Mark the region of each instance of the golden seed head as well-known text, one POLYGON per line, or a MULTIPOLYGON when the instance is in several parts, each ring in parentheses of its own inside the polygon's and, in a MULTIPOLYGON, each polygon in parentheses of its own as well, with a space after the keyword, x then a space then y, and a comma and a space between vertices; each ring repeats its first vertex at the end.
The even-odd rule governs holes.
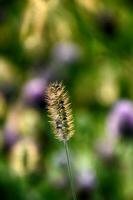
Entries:
POLYGON ((69 98, 67 93, 65 90, 65 88, 62 83, 60 83, 56 82, 49 85, 47 93, 48 99, 48 110, 51 121, 50 121, 54 132, 57 139, 58 139, 61 141, 65 141, 69 140, 72 136, 74 132, 73 126, 72 111, 70 107, 69 98))

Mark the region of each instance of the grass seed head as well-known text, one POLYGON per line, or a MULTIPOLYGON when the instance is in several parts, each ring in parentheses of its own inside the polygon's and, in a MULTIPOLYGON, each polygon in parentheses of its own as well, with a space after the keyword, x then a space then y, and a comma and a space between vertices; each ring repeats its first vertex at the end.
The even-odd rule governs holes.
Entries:
POLYGON ((58 139, 61 141, 66 141, 70 139, 74 133, 73 125, 72 112, 70 105, 69 98, 67 93, 65 90, 65 88, 62 83, 61 83, 55 82, 57 83, 51 83, 48 87, 47 95, 48 97, 48 108, 49 116, 51 120, 50 121, 51 124, 55 135, 57 139, 58 139))

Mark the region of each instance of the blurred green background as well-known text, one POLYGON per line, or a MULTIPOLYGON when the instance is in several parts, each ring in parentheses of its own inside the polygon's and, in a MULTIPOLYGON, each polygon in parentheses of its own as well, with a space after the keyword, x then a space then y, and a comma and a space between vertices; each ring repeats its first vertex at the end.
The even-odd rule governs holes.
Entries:
MULTIPOLYGON (((122 99, 126 99, 131 103, 133 96, 133 0, 22 0, 0 0, 0 192, 2 199, 23 200, 71 200, 72 198, 67 173, 63 144, 55 139, 48 122, 46 98, 46 92, 48 84, 55 81, 63 81, 69 93, 72 105, 75 129, 75 134, 69 143, 73 168, 73 174, 75 181, 75 189, 79 200, 133 200, 133 113, 131 107, 131 120, 126 120, 126 128, 124 128, 124 137, 118 127, 118 134, 113 134, 110 129, 110 111, 115 102, 121 102, 122 99)), ((118 125, 115 118, 113 124, 118 125)))

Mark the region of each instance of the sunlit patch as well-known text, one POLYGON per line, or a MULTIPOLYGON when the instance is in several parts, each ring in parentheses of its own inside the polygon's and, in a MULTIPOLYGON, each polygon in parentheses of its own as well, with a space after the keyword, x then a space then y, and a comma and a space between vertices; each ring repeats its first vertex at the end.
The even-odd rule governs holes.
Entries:
POLYGON ((6 129, 9 130, 14 133, 18 135, 18 134, 22 136, 27 136, 36 134, 39 128, 40 117, 39 112, 34 109, 26 108, 22 108, 24 107, 20 105, 19 107, 18 105, 15 107, 13 106, 8 116, 6 125, 6 129))
POLYGON ((25 49, 31 52, 41 50, 42 46, 43 38, 43 32, 47 16, 48 6, 48 1, 38 0, 28 0, 28 3, 22 20, 22 24, 20 32, 21 39, 24 44, 25 49))
POLYGON ((108 64, 104 66, 100 69, 100 71, 97 90, 96 93, 98 100, 101 104, 106 105, 110 105, 116 101, 118 99, 119 95, 119 89, 117 79, 117 73, 115 74, 113 70, 108 65, 108 64))
POLYGON ((40 119, 40 115, 39 114, 36 110, 32 109, 23 109, 25 110, 21 111, 18 123, 19 123, 19 129, 21 134, 24 135, 33 135, 37 133, 35 132, 37 132, 40 119))
POLYGON ((15 73, 13 64, 7 59, 3 57, 0 57, 0 82, 4 81, 5 82, 9 82, 14 81, 14 79, 15 73))
POLYGON ((0 119, 4 117, 6 113, 7 109, 7 105, 5 99, 1 93, 0 95, 0 119))
POLYGON ((78 4, 84 7, 84 8, 90 11, 95 11, 97 7, 97 0, 77 0, 77 3, 80 3, 78 4))

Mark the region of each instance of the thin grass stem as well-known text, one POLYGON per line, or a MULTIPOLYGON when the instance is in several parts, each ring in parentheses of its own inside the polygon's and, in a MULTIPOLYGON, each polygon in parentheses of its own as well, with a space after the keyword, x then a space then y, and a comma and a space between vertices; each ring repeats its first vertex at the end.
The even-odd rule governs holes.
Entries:
POLYGON ((70 161, 70 157, 68 145, 67 141, 64 141, 64 145, 66 153, 67 163, 68 172, 70 184, 72 193, 73 200, 77 200, 76 194, 74 186, 73 178, 72 173, 72 169, 70 161))

